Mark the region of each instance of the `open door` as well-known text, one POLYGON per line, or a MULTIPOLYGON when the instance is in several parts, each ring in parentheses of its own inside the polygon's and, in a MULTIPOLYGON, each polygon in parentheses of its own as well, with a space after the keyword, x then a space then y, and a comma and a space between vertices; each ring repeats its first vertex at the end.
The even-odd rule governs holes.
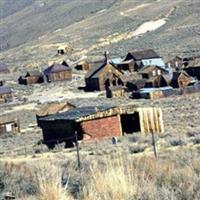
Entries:
POLYGON ((136 132, 140 132, 140 127, 139 114, 140 113, 136 112, 133 114, 125 114, 121 115, 121 122, 122 132, 125 133, 130 134, 136 132))

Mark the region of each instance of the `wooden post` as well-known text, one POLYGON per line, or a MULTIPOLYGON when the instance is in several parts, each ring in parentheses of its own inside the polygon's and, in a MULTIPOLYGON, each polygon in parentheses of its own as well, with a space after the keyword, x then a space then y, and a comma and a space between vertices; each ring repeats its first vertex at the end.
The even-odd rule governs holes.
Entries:
POLYGON ((154 133, 151 129, 152 141, 153 149, 155 158, 157 159, 157 154, 156 145, 154 133))
POLYGON ((81 164, 80 160, 79 147, 78 140, 77 131, 75 131, 75 138, 76 142, 75 140, 76 146, 77 156, 77 160, 79 171, 81 168, 81 164))

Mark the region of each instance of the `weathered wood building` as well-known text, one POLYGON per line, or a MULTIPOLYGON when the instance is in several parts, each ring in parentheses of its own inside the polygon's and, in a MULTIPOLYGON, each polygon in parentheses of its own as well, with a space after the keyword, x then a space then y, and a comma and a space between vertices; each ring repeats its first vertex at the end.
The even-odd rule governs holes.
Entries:
POLYGON ((186 71, 182 70, 183 71, 179 71, 173 72, 173 76, 170 84, 173 88, 182 88, 193 85, 196 83, 196 80, 187 73, 186 71))
POLYGON ((168 73, 168 71, 164 68, 154 65, 151 65, 147 66, 140 70, 140 71, 137 73, 141 75, 143 79, 149 79, 153 77, 160 76, 168 73))
POLYGON ((144 108, 138 107, 134 105, 125 105, 127 106, 113 107, 108 106, 92 107, 85 107, 72 109, 67 112, 49 116, 44 118, 39 118, 40 124, 41 129, 42 127, 44 141, 51 149, 59 142, 66 142, 67 146, 70 146, 75 139, 75 132, 77 132, 79 140, 93 140, 112 137, 115 136, 119 137, 129 133, 140 132, 144 134, 148 134, 152 131, 159 133, 164 131, 164 128, 162 114, 162 110, 159 108, 144 108))
POLYGON ((45 77, 46 77, 47 82, 61 81, 66 80, 71 80, 72 78, 72 70, 66 62, 61 63, 63 64, 54 64, 49 67, 48 68, 43 71, 45 72, 43 72, 45 77))
POLYGON ((197 58, 189 62, 189 64, 184 69, 190 76, 195 77, 199 80, 200 80, 200 58, 197 58))
POLYGON ((105 60, 103 63, 97 63, 91 66, 91 68, 88 72, 85 77, 86 89, 86 90, 91 91, 100 91, 108 89, 111 86, 123 86, 124 84, 121 78, 121 77, 123 74, 123 72, 116 66, 112 63, 108 63, 110 62, 106 59, 105 60))
POLYGON ((0 116, 0 136, 5 134, 12 133, 19 133, 20 131, 20 124, 19 120, 9 115, 2 115, 4 116, 0 116))
POLYGON ((76 70, 81 71, 88 71, 90 68, 90 63, 86 61, 82 61, 78 63, 75 67, 76 70))
MULTIPOLYGON (((164 68, 165 64, 163 60, 154 50, 150 49, 147 50, 139 51, 129 52, 125 58, 125 59, 123 60, 127 62, 127 66, 129 70, 134 71, 138 71, 144 67, 146 66, 153 65, 159 66, 164 68)), ((126 64, 125 62, 124 64, 126 64)))
POLYGON ((0 89, 0 103, 6 103, 14 101, 13 100, 13 93, 11 88, 6 86, 1 86, 0 89))
POLYGON ((183 59, 181 57, 177 56, 174 56, 176 57, 172 58, 166 62, 166 66, 167 66, 171 67, 175 69, 181 69, 183 65, 183 59))
POLYGON ((19 84, 28 85, 39 83, 43 83, 44 81, 43 74, 41 72, 37 71, 29 71, 31 72, 27 72, 25 76, 20 76, 18 80, 18 82, 19 84))

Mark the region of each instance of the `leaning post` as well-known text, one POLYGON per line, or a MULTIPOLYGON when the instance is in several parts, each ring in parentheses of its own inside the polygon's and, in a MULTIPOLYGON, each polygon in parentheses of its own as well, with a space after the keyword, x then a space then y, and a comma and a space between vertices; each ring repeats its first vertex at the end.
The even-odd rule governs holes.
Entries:
POLYGON ((75 138, 76 142, 75 140, 76 146, 77 156, 77 160, 79 171, 81 168, 81 164, 80 160, 79 147, 78 138, 77 131, 75 131, 75 138))

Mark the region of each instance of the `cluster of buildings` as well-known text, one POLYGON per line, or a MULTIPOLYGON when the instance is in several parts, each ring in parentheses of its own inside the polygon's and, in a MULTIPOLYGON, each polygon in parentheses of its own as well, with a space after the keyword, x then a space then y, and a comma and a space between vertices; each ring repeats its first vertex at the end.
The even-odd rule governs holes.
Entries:
MULTIPOLYGON (((109 54, 105 51, 104 59, 94 62, 90 62, 85 60, 80 62, 72 69, 67 62, 55 63, 48 67, 42 71, 32 71, 28 72, 24 75, 19 77, 18 83, 26 85, 36 84, 58 81, 71 80, 74 70, 81 70, 86 71, 85 76, 85 91, 106 91, 107 97, 121 97, 127 92, 131 93, 131 98, 148 98, 152 99, 164 97, 175 94, 187 93, 200 91, 200 87, 198 82, 200 79, 200 58, 184 58, 176 57, 164 63, 164 59, 153 50, 147 50, 130 52, 123 58, 110 58, 109 54)), ((140 132, 145 134, 153 131, 159 133, 164 131, 162 112, 161 108, 143 107, 139 107, 133 104, 114 107, 110 106, 84 107, 78 108, 66 102, 61 103, 50 103, 43 105, 36 114, 37 122, 43 133, 43 141, 52 149, 58 142, 65 142, 67 147, 72 146, 76 138, 75 132, 79 140, 92 140, 101 139, 107 137, 117 137, 136 132, 140 132)), ((16 119, 5 117, 0 120, 0 135, 5 133, 14 132, 20 132, 20 122, 16 119)), ((0 103, 4 103, 12 101, 13 96, 11 88, 7 87, 4 81, 0 79, 0 103)), ((4 64, 0 62, 0 74, 5 74, 9 73, 8 67, 4 64)), ((65 49, 59 49, 58 54, 65 54, 65 49)))

